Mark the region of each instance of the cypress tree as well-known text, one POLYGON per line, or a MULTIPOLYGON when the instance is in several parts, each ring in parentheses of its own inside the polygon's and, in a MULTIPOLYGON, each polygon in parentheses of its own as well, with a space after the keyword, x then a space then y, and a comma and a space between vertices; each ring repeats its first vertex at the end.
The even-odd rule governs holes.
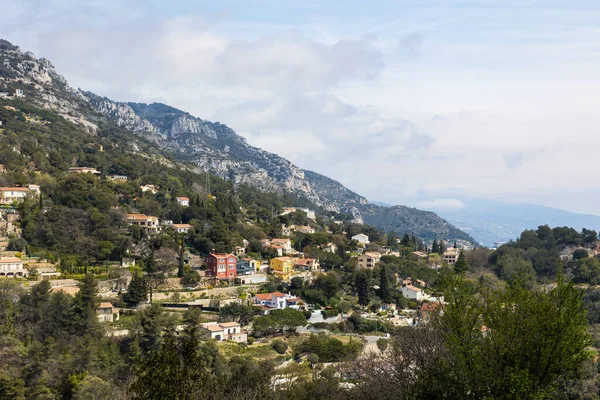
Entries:
POLYGON ((355 282, 357 290, 358 296, 358 302, 361 306, 365 306, 369 304, 370 300, 369 291, 369 287, 366 275, 362 270, 356 276, 356 282, 355 282))
POLYGON ((389 278, 387 268, 384 264, 381 269, 380 274, 380 284, 379 295, 383 302, 383 303, 387 304, 391 303, 392 299, 391 298, 389 278))

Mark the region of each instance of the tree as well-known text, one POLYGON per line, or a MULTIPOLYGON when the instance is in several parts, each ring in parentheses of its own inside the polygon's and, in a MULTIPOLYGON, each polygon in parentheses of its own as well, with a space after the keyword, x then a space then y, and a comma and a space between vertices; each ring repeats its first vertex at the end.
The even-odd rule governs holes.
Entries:
POLYGON ((76 295, 74 301, 73 306, 75 318, 73 322, 79 332, 92 332, 98 325, 98 320, 96 316, 96 307, 99 302, 97 295, 98 295, 97 282, 93 274, 87 273, 79 286, 79 291, 76 295))
POLYGON ((178 258, 178 272, 177 276, 181 279, 184 275, 184 241, 182 236, 181 241, 180 248, 178 258))
POLYGON ((123 299, 128 303, 133 304, 137 304, 143 301, 147 301, 148 291, 148 283, 146 278, 142 274, 138 273, 133 275, 133 276, 128 287, 127 293, 124 294, 123 299))
POLYGON ((589 252, 588 254, 587 250, 580 248, 582 249, 575 249, 577 250, 573 251, 572 256, 573 260, 577 260, 576 261, 589 257, 589 252))
POLYGON ((344 374, 353 376, 354 385, 343 397, 353 399, 428 398, 495 399, 535 399, 550 398, 560 382, 576 378, 583 364, 591 355, 586 351, 589 341, 581 292, 559 277, 556 287, 549 291, 532 291, 517 282, 502 290, 474 286, 461 275, 451 272, 442 274, 439 283, 447 300, 442 313, 431 315, 430 322, 416 327, 402 328, 392 337, 385 355, 373 354, 363 356, 344 374), (386 387, 385 393, 381 393, 380 387, 386 387))
POLYGON ((223 321, 227 321, 231 320, 239 322, 241 326, 245 326, 251 322, 255 314, 254 308, 251 306, 246 306, 239 303, 229 303, 219 309, 219 320, 223 321))
POLYGON ((300 311, 289 308, 283 309, 278 309, 271 311, 270 315, 274 318, 278 326, 282 331, 286 330, 295 331, 298 327, 302 326, 306 326, 307 320, 304 314, 300 311))
POLYGON ((355 284, 358 296, 358 304, 364 306, 368 305, 370 301, 369 286, 366 274, 363 271, 357 272, 355 284))
POLYGON ((457 260, 454 266, 454 270, 458 273, 463 273, 469 270, 469 266, 468 262, 466 258, 465 252, 461 251, 457 260))
POLYGON ((380 281, 379 296, 384 304, 389 304, 392 302, 392 298, 390 288, 389 277, 387 267, 383 265, 380 272, 380 281))

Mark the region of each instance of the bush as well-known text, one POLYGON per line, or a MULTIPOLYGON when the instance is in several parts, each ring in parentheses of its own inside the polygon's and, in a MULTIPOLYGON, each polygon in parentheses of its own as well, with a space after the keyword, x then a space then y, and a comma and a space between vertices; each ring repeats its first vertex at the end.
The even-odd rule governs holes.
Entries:
POLYGON ((199 281, 200 283, 200 276, 197 271, 193 270, 188 270, 181 279, 181 282, 186 285, 196 285, 199 281))
POLYGON ((280 354, 284 354, 287 351, 288 347, 287 343, 284 342, 280 340, 279 340, 272 342, 271 346, 276 352, 280 354))
POLYGON ((247 342, 250 346, 251 345, 255 342, 255 338, 253 337, 248 337, 247 342))
POLYGON ((325 309, 321 311, 321 315, 322 314, 324 319, 326 319, 336 317, 338 316, 338 310, 336 309, 325 309))
POLYGON ((302 311, 302 312, 306 318, 307 320, 311 318, 312 314, 310 311, 306 310, 304 311, 302 311))
POLYGON ((389 340, 381 338, 376 341, 377 346, 382 353, 387 349, 389 340))
POLYGON ((362 342, 356 340, 348 344, 344 344, 339 340, 328 336, 324 334, 320 334, 316 335, 312 335, 300 344, 296 350, 300 353, 313 353, 317 355, 320 362, 337 362, 352 358, 356 358, 362 349, 363 345, 362 342))

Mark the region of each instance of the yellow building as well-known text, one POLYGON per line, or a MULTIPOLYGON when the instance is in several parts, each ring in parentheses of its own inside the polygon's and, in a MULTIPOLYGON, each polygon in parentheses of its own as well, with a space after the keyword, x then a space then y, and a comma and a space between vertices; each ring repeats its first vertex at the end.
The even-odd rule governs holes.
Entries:
POLYGON ((279 277, 284 280, 289 280, 291 274, 293 270, 293 260, 289 257, 278 257, 270 260, 270 267, 272 272, 279 277))

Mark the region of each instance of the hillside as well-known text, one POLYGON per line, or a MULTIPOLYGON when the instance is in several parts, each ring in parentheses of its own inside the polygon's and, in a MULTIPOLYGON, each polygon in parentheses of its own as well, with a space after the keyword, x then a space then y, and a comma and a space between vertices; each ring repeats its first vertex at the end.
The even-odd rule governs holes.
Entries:
POLYGON ((95 134, 99 131, 99 125, 113 125, 140 138, 157 152, 178 161, 192 165, 196 172, 207 171, 236 185, 247 184, 267 192, 290 193, 306 200, 323 209, 352 215, 356 222, 370 221, 382 230, 393 230, 400 234, 421 232, 424 238, 463 239, 475 241, 434 214, 404 207, 402 212, 392 212, 382 207, 367 204, 367 200, 336 181, 312 171, 303 170, 280 156, 249 145, 244 138, 223 123, 206 121, 167 105, 156 103, 149 104, 116 102, 83 90, 71 88, 65 78, 58 74, 48 60, 35 58, 31 53, 24 53, 17 47, 6 41, 0 41, 0 91, 22 89, 27 102, 55 112, 90 133, 95 134))
POLYGON ((375 226, 385 231, 393 231, 400 232, 407 226, 413 227, 412 231, 406 233, 411 233, 427 241, 431 241, 442 238, 444 239, 449 238, 471 242, 475 241, 471 236, 458 229, 431 211, 424 211, 404 206, 399 206, 385 207, 373 205, 366 205, 361 208, 361 213, 364 223, 375 226))

